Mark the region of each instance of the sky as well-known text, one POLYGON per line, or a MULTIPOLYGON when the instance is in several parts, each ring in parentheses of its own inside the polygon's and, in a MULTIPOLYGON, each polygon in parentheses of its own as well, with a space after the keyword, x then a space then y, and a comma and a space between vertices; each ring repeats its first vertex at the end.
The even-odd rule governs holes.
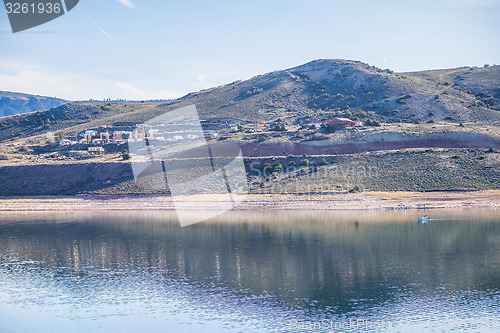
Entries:
POLYGON ((500 64, 500 0, 343 0, 254 0, 250 1, 194 0, 175 1, 155 0, 81 0, 75 8, 61 17, 38 27, 14 34, 11 30, 5 8, 0 6, 0 90, 23 92, 75 100, 117 98, 136 100, 177 98, 191 92, 250 78, 256 75, 297 66, 316 59, 328 58, 358 60, 383 69, 388 68, 398 72, 490 64, 500 64))

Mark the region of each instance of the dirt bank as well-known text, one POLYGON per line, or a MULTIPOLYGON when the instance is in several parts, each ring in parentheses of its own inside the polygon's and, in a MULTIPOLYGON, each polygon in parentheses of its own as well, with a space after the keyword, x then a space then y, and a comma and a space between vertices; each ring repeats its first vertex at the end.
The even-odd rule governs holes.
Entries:
MULTIPOLYGON (((249 195, 235 209, 242 210, 265 210, 269 209, 280 210, 375 210, 457 208, 500 208, 500 190, 464 192, 371 192, 334 195, 249 195)), ((174 206, 170 198, 166 196, 77 196, 71 197, 51 196, 46 197, 16 198, 0 198, 0 211, 47 211, 100 210, 173 210, 174 206)), ((203 196, 180 198, 180 206, 189 209, 196 207, 200 210, 224 207, 227 203, 223 197, 203 196)))

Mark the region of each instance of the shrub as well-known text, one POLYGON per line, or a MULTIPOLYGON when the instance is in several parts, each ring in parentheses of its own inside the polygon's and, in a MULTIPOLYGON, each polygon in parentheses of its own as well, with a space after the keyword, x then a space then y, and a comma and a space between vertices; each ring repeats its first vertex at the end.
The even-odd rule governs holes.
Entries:
POLYGON ((128 160, 132 157, 131 156, 126 149, 123 149, 122 152, 122 159, 124 160, 128 160))
POLYGON ((308 159, 304 159, 300 162, 300 166, 309 166, 310 162, 310 160, 308 159))
POLYGON ((362 192, 361 191, 361 189, 359 185, 355 185, 350 191, 352 193, 362 192))
POLYGON ((365 123, 365 125, 375 127, 380 127, 381 125, 378 121, 374 120, 372 120, 368 119, 365 123))
POLYGON ((280 163, 274 163, 272 166, 274 171, 277 172, 281 172, 283 169, 283 165, 280 163))
POLYGON ((330 164, 328 163, 330 162, 326 161, 326 159, 322 159, 318 164, 320 166, 325 166, 330 164))
POLYGON ((274 125, 272 129, 270 130, 277 132, 285 132, 286 130, 286 129, 285 125, 274 125))

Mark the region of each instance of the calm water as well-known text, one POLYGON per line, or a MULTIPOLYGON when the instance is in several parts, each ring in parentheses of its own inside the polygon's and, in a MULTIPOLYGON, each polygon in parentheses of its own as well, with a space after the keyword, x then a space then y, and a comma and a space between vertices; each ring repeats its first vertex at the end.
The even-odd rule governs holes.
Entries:
POLYGON ((221 218, 181 229, 174 217, 163 212, 93 213, 0 213, 0 332, 304 332, 333 331, 374 332, 500 332, 500 212, 493 210, 464 210, 460 211, 433 211, 428 214, 437 219, 428 224, 416 223, 419 212, 257 212, 233 212, 221 218))

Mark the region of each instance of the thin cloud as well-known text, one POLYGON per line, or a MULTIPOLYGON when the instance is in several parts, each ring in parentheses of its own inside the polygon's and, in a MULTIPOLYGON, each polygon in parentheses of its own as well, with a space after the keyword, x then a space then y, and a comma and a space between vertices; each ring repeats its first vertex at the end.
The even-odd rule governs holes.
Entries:
POLYGON ((117 44, 119 44, 118 42, 105 31, 95 22, 88 16, 86 15, 90 22, 96 26, 104 35, 117 44))
POLYGON ((118 0, 118 2, 125 6, 129 8, 135 8, 135 5, 131 2, 133 1, 127 0, 118 0))
POLYGON ((184 95, 190 91, 187 90, 177 90, 166 87, 161 87, 162 82, 148 82, 151 84, 140 87, 117 81, 111 78, 95 77, 80 73, 59 71, 55 69, 28 62, 17 62, 0 58, 0 90, 37 94, 45 96, 64 98, 70 100, 84 100, 92 98, 96 99, 113 98, 121 98, 134 100, 155 99, 164 99, 177 98, 184 95))
POLYGON ((201 74, 197 76, 197 79, 203 84, 205 88, 209 88, 210 86, 206 83, 205 78, 205 76, 201 74))

